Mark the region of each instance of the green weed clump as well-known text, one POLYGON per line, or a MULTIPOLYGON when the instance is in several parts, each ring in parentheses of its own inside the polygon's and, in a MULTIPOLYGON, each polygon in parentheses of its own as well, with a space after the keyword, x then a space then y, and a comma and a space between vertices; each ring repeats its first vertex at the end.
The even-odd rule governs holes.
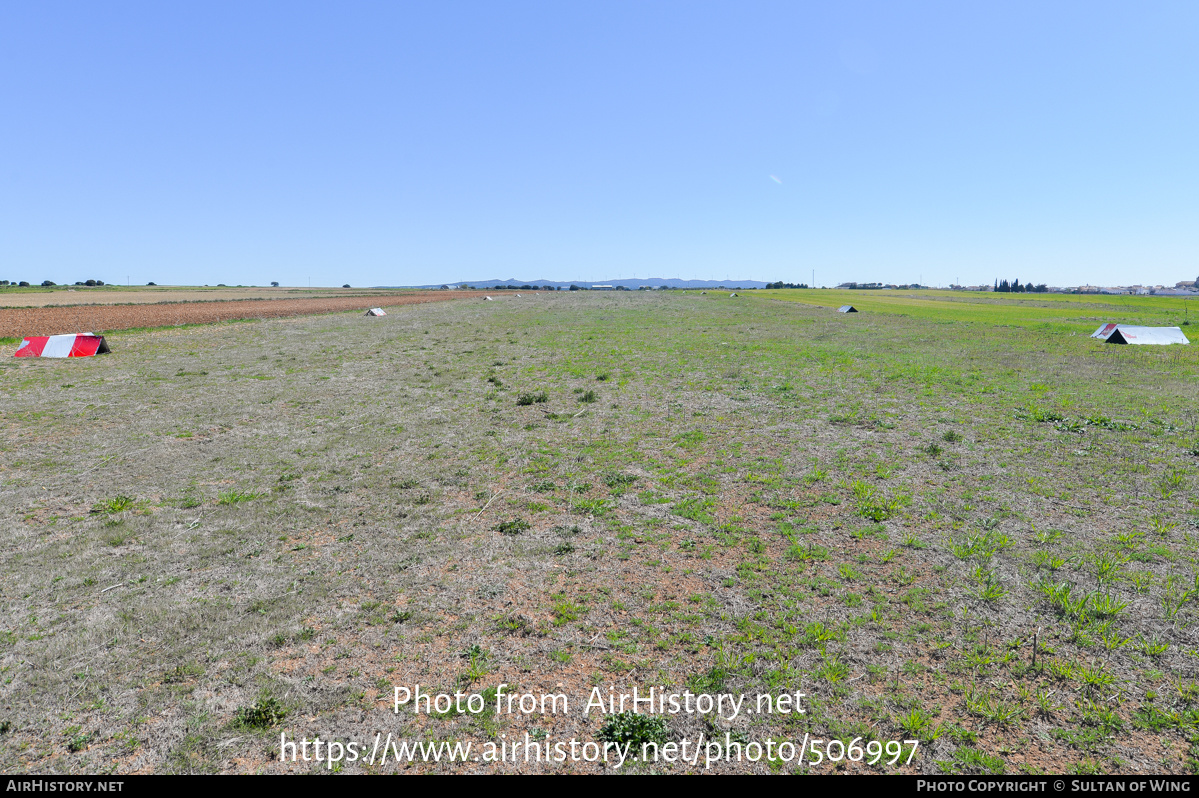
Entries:
POLYGON ((118 495, 118 496, 99 502, 91 508, 90 512, 94 514, 114 514, 126 511, 132 509, 135 505, 135 499, 124 495, 118 495))
POLYGON ((851 486, 857 505, 857 511, 860 516, 877 523, 888 519, 899 513, 903 507, 910 503, 910 498, 902 493, 892 497, 887 497, 877 489, 860 480, 855 480, 851 486))
POLYGON ((261 498, 267 494, 263 493, 257 493, 250 491, 244 491, 230 490, 220 494, 218 498, 218 505, 233 506, 243 502, 255 500, 261 498))
POLYGON ((530 393, 522 393, 518 396, 516 404, 519 406, 528 406, 537 403, 547 403, 549 398, 547 392, 542 391, 536 394, 530 393))
POLYGON ((638 756, 646 744, 658 746, 665 744, 667 737, 667 726, 663 717, 638 714, 627 711, 610 718, 600 730, 597 736, 600 741, 614 743, 621 746, 629 745, 630 755, 638 756))
POLYGON ((270 728, 283 722, 288 714, 286 709, 280 701, 272 696, 261 696, 252 706, 239 708, 235 717, 235 725, 250 729, 265 729, 270 728))
POLYGON ((500 534, 512 536, 518 535, 530 529, 531 525, 520 516, 509 521, 502 522, 495 528, 500 534))
POLYGON ((623 473, 614 473, 605 474, 603 480, 605 485, 611 489, 623 489, 629 487, 638 480, 636 476, 623 473))

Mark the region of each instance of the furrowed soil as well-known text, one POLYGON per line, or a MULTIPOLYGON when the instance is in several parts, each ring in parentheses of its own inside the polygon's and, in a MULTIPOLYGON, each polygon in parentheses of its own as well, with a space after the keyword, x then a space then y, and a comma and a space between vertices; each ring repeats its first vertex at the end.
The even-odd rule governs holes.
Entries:
POLYGON ((0 307, 0 338, 20 338, 32 335, 48 335, 77 332, 104 332, 123 329, 217 323, 230 320, 279 318, 327 313, 375 307, 388 307, 450 300, 476 296, 475 292, 443 291, 425 291, 406 293, 386 293, 361 296, 323 297, 315 298, 181 301, 153 303, 65 305, 49 305, 42 307, 0 307))
MULTIPOLYGON (((798 301, 674 292, 538 292, 521 298, 411 305, 380 319, 344 314, 111 333, 112 355, 70 360, 0 359, 0 564, 0 768, 9 773, 342 772, 598 772, 612 767, 580 760, 484 762, 280 761, 280 735, 371 746, 377 733, 405 741, 473 743, 627 739, 588 698, 649 690, 747 696, 740 714, 663 714, 668 739, 720 741, 719 773, 1193 773, 1199 760, 1196 622, 1199 618, 1198 347, 1118 347, 1033 324, 936 320, 934 312, 843 315, 798 301), (487 695, 488 711, 394 712, 395 687, 487 695), (567 711, 493 712, 499 692, 567 695, 567 711), (799 693, 805 712, 766 712, 756 697, 799 693), (822 753, 795 756, 805 738, 822 753)), ((703 772, 700 762, 625 762, 627 772, 703 772)))
POLYGON ((207 301, 245 299, 267 299, 392 295, 412 289, 375 288, 215 286, 190 287, 184 286, 121 286, 73 287, 64 285, 51 287, 17 287, 0 285, 0 307, 39 307, 56 305, 107 304, 207 301))

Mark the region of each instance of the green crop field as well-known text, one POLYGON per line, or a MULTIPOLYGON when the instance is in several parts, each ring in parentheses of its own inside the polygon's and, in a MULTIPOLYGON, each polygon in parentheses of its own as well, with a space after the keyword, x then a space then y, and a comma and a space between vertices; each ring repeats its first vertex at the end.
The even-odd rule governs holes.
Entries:
POLYGON ((900 314, 939 323, 997 326, 1013 326, 1058 331, 1091 333, 1102 323, 1113 321, 1126 324, 1153 326, 1177 326, 1187 324, 1192 303, 1183 297, 1080 294, 1008 294, 926 290, 914 291, 872 290, 768 290, 754 295, 828 308, 835 308, 852 303, 860 312, 900 314))
POLYGON ((86 360, 0 360, 0 563, 0 768, 9 773, 406 772, 599 772, 613 765, 583 760, 438 762, 350 759, 348 745, 378 738, 484 747, 513 742, 704 742, 698 763, 630 758, 620 771, 755 773, 1187 773, 1199 768, 1199 346, 1120 347, 1087 337, 1103 321, 1171 325, 1190 320, 1182 299, 799 290, 746 292, 558 292, 409 306, 376 320, 353 314, 112 333, 112 354, 86 360), (585 708, 589 698, 653 689, 746 699, 741 712, 679 712, 646 719, 585 708), (396 689, 483 696, 487 709, 395 710, 396 689), (335 740, 348 754, 337 762, 280 761, 281 738, 335 740), (569 711, 492 711, 503 694, 567 696, 569 711))

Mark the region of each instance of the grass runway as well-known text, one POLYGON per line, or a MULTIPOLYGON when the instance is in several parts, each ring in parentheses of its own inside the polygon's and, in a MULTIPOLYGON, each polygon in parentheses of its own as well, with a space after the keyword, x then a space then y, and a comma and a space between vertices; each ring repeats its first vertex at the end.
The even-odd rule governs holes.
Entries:
MULTIPOLYGON (((82 361, 0 360, 0 573, 0 769, 9 773, 318 772, 328 767, 278 761, 279 737, 358 741, 379 731, 423 741, 594 740, 611 733, 610 717, 581 711, 590 693, 662 687, 699 694, 806 695, 806 714, 667 715, 666 734, 676 739, 921 741, 911 762, 722 761, 718 772, 1187 773, 1199 768, 1199 493, 1199 347, 1115 347, 1086 337, 1102 321, 1178 325, 1188 312, 1181 300, 760 290, 737 296, 675 292, 541 292, 402 307, 379 319, 356 313, 111 333, 112 354, 82 361), (394 713, 394 687, 419 685, 440 692, 568 694, 570 713, 394 713), (849 301, 864 312, 848 318, 829 309, 849 301)), ((367 764, 338 763, 345 772, 598 772, 596 762, 367 764)), ((689 764, 627 762, 629 772, 693 772, 689 764)))

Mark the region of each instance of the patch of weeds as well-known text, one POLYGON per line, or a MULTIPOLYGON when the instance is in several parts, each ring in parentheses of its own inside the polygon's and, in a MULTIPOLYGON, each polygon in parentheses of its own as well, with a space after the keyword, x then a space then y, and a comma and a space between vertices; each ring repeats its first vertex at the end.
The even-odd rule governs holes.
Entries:
POLYGON ((272 696, 262 695, 252 706, 239 708, 235 716, 234 725, 248 729, 267 729, 282 723, 288 714, 287 710, 279 700, 272 696))
POLYGON ((572 621, 577 620, 584 611, 583 606, 564 600, 555 604, 552 608, 553 620, 552 622, 554 626, 560 626, 572 621))
POLYGON ((842 579, 849 581, 853 581, 862 577, 862 572, 856 569, 848 563, 843 563, 838 566, 838 572, 842 579))
POLYGON ((1163 709, 1156 705, 1146 703, 1137 709, 1133 717, 1134 726, 1138 728, 1152 731, 1158 733, 1165 729, 1183 728, 1188 722, 1193 720, 1182 713, 1163 709))
POLYGON ((1168 499, 1177 491, 1183 488, 1186 482, 1184 472, 1177 470, 1174 470, 1162 476, 1158 483, 1160 494, 1163 499, 1168 499))
POLYGON ((910 503, 910 498, 905 494, 898 494, 892 497, 887 497, 879 490, 860 480, 855 480, 851 486, 857 505, 857 511, 860 516, 878 523, 896 515, 905 506, 910 503))
POLYGON ((726 688, 728 674, 727 670, 718 666, 714 666, 705 673, 694 674, 685 681, 688 689, 698 694, 706 694, 713 695, 723 692, 726 688))
POLYGON ((133 535, 129 530, 123 529, 114 529, 108 532, 103 535, 103 539, 106 544, 115 548, 123 545, 127 542, 132 539, 133 535))
POLYGON ((604 484, 609 488, 615 490, 619 489, 621 490, 626 489, 638 481, 636 476, 623 473, 613 472, 605 475, 603 479, 604 484))
POLYGON ((828 659, 812 671, 814 677, 821 678, 834 685, 845 681, 850 674, 850 670, 847 664, 836 659, 828 659))
POLYGON ((509 521, 502 522, 496 527, 496 531, 504 535, 513 536, 521 534, 531 528, 531 525, 520 516, 509 521))
POLYGON ((518 397, 516 403, 519 406, 527 406, 539 403, 547 403, 549 398, 547 392, 543 391, 536 393, 521 393, 518 397))
POLYGON ((1039 423, 1051 423, 1065 420, 1061 413, 1034 405, 1029 405, 1025 410, 1016 412, 1016 417, 1024 420, 1028 420, 1039 423))
POLYGON ((597 737, 600 741, 614 743, 622 747, 629 746, 630 754, 639 756, 646 744, 661 746, 667 742, 667 725, 663 717, 626 711, 610 718, 598 732, 597 737))
POLYGON ((1121 614, 1124 609, 1128 607, 1128 603, 1119 600, 1112 595, 1095 593, 1091 597, 1091 610, 1097 615, 1101 617, 1115 617, 1121 614))
POLYGON ((136 503, 133 498, 123 495, 118 496, 99 502, 92 507, 90 512, 94 514, 114 514, 133 509, 136 503))
POLYGON ((962 746, 955 751, 951 762, 937 762, 945 772, 952 772, 961 770, 970 773, 983 773, 997 775, 1005 773, 1006 763, 999 757, 988 754, 978 749, 962 746))
POLYGON ((715 523, 715 517, 707 511, 716 505, 715 500, 698 497, 690 497, 673 505, 671 509, 673 513, 687 519, 707 524, 715 523))
POLYGON ((201 505, 203 500, 194 493, 189 491, 175 501, 176 506, 182 509, 190 509, 201 505))
POLYGON ((581 403, 594 403, 599 400, 594 390, 588 390, 578 397, 578 401, 581 403))
POLYGON ((828 559, 829 555, 828 549, 810 540, 807 544, 802 544, 797 543, 790 546, 786 551, 786 556, 791 559, 799 561, 816 561, 828 559))
POLYGON ((1045 568, 1049 570, 1059 570, 1065 563, 1065 559, 1049 552, 1043 551, 1037 551, 1033 553, 1031 560, 1034 566, 1038 568, 1045 568))
POLYGON ((675 443, 684 448, 695 448, 700 446, 703 442, 707 440, 707 437, 703 431, 696 429, 675 436, 673 439, 675 443))
POLYGON ((596 518, 606 516, 613 506, 605 499, 595 498, 597 499, 581 499, 573 503, 574 510, 580 514, 596 516, 596 518))
POLYGON ((960 559, 968 559, 975 557, 986 560, 997 552, 1011 547, 1015 544, 1008 535, 993 529, 989 529, 977 534, 969 534, 962 538, 951 540, 949 547, 951 552, 960 559))
POLYGON ((163 682, 167 684, 176 684, 185 682, 204 675, 204 669, 197 664, 193 663, 187 663, 178 665, 163 676, 163 682))
POLYGON ((218 505, 234 506, 240 503, 255 500, 264 497, 266 493, 257 493, 250 491, 244 491, 230 490, 220 494, 218 498, 218 505))
POLYGON ((81 733, 81 726, 73 726, 65 730, 63 734, 68 737, 67 747, 70 752, 78 752, 87 748, 93 737, 93 733, 81 733))
POLYGON ((521 615, 510 614, 495 617, 495 623, 500 630, 512 633, 527 635, 533 631, 533 626, 529 619, 521 615))
POLYGON ((895 722, 910 738, 917 738, 926 742, 931 741, 936 738, 932 716, 928 713, 918 709, 913 709, 897 717, 895 722))
POLYGON ((948 430, 942 436, 942 440, 949 443, 954 443, 959 442, 964 439, 960 434, 952 430, 948 430))

